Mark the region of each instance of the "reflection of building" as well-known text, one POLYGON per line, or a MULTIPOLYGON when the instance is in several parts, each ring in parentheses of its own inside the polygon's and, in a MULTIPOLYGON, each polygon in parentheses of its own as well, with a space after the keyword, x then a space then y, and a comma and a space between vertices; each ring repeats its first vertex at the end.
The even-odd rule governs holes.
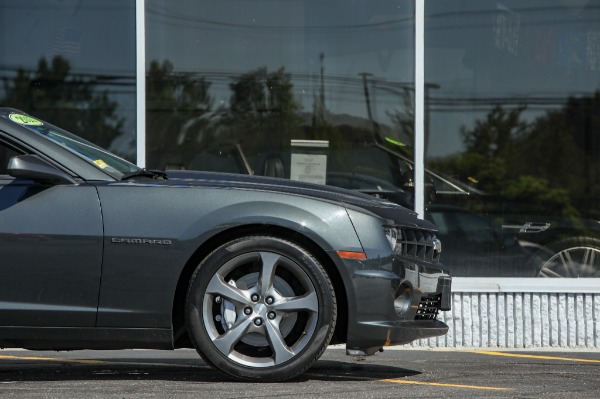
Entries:
POLYGON ((423 15, 408 1, 359 1, 342 5, 338 2, 186 1, 176 7, 164 0, 136 1, 53 2, 42 8, 35 2, 8 0, 0 4, 0 103, 26 110, 103 144, 152 168, 198 168, 292 177, 292 141, 328 142, 321 177, 326 183, 376 193, 424 210, 426 203, 413 204, 414 188, 424 192, 434 185, 437 205, 461 207, 465 218, 439 218, 440 231, 448 231, 463 257, 446 260, 470 265, 455 279, 457 291, 452 322, 454 333, 435 344, 478 346, 599 346, 600 334, 592 321, 600 318, 598 308, 600 247, 595 226, 600 218, 600 92, 600 1, 591 0, 574 7, 570 1, 472 1, 426 2, 423 15), (480 278, 490 274, 483 264, 501 265, 508 252, 515 251, 517 237, 528 268, 538 255, 545 274, 574 275, 585 269, 587 279, 526 279, 516 272, 506 280, 480 278), (424 75, 415 70, 415 21, 424 22, 424 75), (425 165, 413 164, 415 137, 426 140, 425 165), (527 224, 551 224, 547 231, 536 233, 518 231, 527 224), (136 65, 146 67, 146 77, 136 86, 136 65), (146 30, 136 30, 135 15, 142 16, 146 30), (425 110, 422 123, 415 123, 415 109, 425 110), (39 61, 48 56, 60 55, 65 62, 39 61), (425 181, 414 181, 415 169, 424 172, 425 181), (136 46, 144 46, 145 58, 136 58, 136 46))

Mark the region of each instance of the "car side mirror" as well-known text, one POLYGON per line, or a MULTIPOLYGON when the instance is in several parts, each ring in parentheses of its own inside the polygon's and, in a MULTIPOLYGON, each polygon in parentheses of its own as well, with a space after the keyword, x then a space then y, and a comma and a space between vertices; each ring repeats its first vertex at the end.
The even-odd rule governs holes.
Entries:
POLYGON ((14 156, 9 160, 7 171, 10 176, 20 179, 24 179, 53 184, 76 184, 76 181, 64 172, 58 169, 43 159, 36 155, 30 154, 14 156))

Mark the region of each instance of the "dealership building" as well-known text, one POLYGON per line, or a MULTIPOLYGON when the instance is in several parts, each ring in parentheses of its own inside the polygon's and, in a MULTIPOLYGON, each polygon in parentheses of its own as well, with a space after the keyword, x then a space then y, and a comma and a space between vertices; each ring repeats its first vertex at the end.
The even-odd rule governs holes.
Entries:
POLYGON ((437 225, 443 245, 442 260, 453 276, 453 309, 438 316, 451 327, 447 336, 415 342, 413 346, 508 348, 600 348, 600 0, 289 0, 0 0, 0 105, 17 108, 63 127, 145 167, 155 169, 190 169, 271 176, 354 189, 407 206, 437 225))

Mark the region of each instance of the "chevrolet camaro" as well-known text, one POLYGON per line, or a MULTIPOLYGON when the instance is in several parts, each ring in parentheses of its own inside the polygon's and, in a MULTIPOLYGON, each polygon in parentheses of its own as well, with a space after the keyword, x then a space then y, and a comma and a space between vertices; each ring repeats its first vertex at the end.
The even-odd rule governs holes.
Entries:
POLYGON ((61 128, 14 109, 0 107, 0 347, 51 350, 144 348, 149 349, 195 348, 208 364, 238 379, 260 381, 288 380, 304 372, 320 357, 328 345, 345 343, 347 355, 370 356, 384 347, 446 334, 448 327, 437 318, 439 311, 449 310, 451 279, 440 262, 441 244, 431 223, 418 219, 415 213, 398 205, 363 194, 331 187, 273 178, 193 171, 154 171, 143 169, 61 128))

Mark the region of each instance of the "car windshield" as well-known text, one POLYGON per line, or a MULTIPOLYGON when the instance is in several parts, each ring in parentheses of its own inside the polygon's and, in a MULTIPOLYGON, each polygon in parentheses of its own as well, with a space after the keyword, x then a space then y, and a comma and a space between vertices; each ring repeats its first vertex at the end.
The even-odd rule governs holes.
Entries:
POLYGON ((22 118, 17 122, 27 128, 46 137, 66 149, 87 161, 99 169, 117 179, 121 179, 125 175, 140 172, 142 169, 126 160, 121 158, 98 146, 62 129, 42 121, 26 116, 26 121, 23 115, 11 114, 10 119, 14 121, 20 117, 22 118))

